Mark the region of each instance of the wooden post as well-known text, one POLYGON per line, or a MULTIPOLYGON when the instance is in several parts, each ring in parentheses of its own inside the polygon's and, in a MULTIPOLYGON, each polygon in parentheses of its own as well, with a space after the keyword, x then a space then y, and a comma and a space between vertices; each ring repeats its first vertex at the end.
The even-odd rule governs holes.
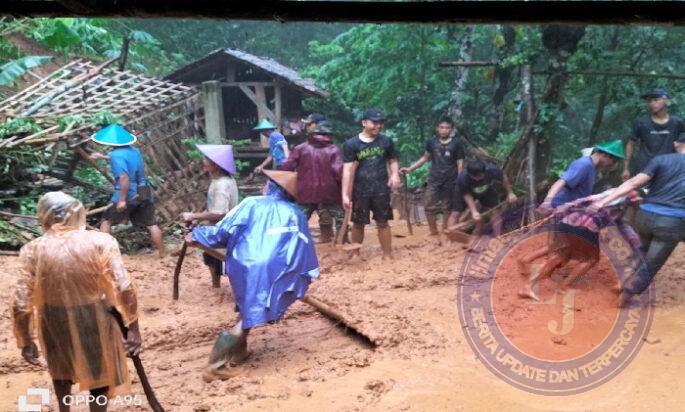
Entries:
POLYGON ((208 143, 220 144, 224 142, 226 138, 225 124, 222 94, 222 89, 219 81, 206 81, 202 83, 202 95, 205 119, 205 132, 208 143))
MULTIPOLYGON (((535 169, 536 141, 534 132, 530 129, 527 137, 527 171, 529 196, 528 223, 535 221, 534 208, 537 202, 536 195, 535 169)), ((532 81, 530 65, 525 63, 521 68, 522 84, 522 96, 525 109, 527 128, 533 120, 534 112, 532 92, 532 81)))
POLYGON ((95 169, 103 175, 110 183, 114 185, 115 181, 107 172, 103 170, 95 160, 91 159, 89 155, 80 145, 74 148, 78 154, 88 163, 95 169))
MULTIPOLYGON (((260 84, 255 85, 255 94, 257 101, 261 102, 266 107, 266 96, 265 87, 260 84)), ((271 118, 268 113, 259 105, 257 105, 257 113, 258 121, 267 118, 271 118)), ((268 138, 265 137, 264 134, 260 134, 260 145, 263 147, 268 147, 268 138)), ((272 118, 271 121, 275 121, 272 118)))
POLYGON ((282 118, 282 88, 280 84, 274 82, 274 88, 275 98, 274 96, 275 103, 274 107, 275 121, 275 125, 280 129, 282 118))

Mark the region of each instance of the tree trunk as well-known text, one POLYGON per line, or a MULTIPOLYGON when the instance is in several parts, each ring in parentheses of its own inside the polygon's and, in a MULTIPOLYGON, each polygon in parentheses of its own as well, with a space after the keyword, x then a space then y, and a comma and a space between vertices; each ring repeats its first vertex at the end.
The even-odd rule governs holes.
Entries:
MULTIPOLYGON (((604 111, 609 98, 610 90, 613 90, 615 81, 609 81, 608 77, 604 76, 601 80, 602 84, 602 88, 598 99, 597 106, 591 129, 589 133, 589 146, 594 146, 597 141, 597 136, 603 120, 604 111)), ((620 28, 615 27, 607 50, 611 52, 615 51, 617 49, 619 42, 619 38, 620 28)))
MULTIPOLYGON (((496 88, 492 100, 493 108, 494 112, 491 121, 491 137, 490 141, 495 141, 501 130, 504 117, 504 99, 509 89, 509 82, 513 71, 515 67, 511 65, 502 69, 498 64, 495 69, 496 88)), ((502 26, 502 33, 505 43, 498 53, 498 63, 511 53, 516 37, 515 29, 509 25, 502 26)))
MULTIPOLYGON (((455 67, 455 77, 454 88, 452 91, 448 108, 448 115, 458 128, 461 123, 463 104, 462 94, 469 70, 468 67, 455 67)), ((463 33, 459 50, 456 60, 463 61, 470 61, 472 53, 472 37, 474 29, 474 25, 466 25, 463 33)))
MULTIPOLYGON (((542 37, 543 43, 549 54, 548 70, 550 74, 547 81, 541 100, 543 106, 548 110, 563 110, 564 102, 562 97, 564 87, 568 79, 566 71, 566 63, 568 58, 576 49, 585 32, 585 26, 549 25, 543 28, 542 37)), ((542 130, 538 138, 535 175, 539 179, 545 178, 551 160, 555 122, 548 120, 541 124, 542 130)))

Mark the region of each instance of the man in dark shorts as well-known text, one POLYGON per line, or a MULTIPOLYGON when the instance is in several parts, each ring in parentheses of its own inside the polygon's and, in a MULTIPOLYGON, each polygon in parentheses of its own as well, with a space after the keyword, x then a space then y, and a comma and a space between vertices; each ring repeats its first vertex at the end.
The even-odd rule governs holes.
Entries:
POLYGON ((152 242, 157 249, 160 257, 165 257, 165 247, 163 241, 162 233, 155 220, 154 202, 151 189, 146 183, 143 159, 139 150, 132 146, 138 139, 122 127, 116 124, 111 124, 94 134, 91 138, 94 142, 108 146, 113 147, 108 156, 98 153, 91 154, 92 159, 109 159, 115 181, 114 190, 110 206, 104 213, 100 228, 102 232, 111 233, 111 226, 130 220, 134 226, 148 228, 152 242))
POLYGON ((640 294, 647 288, 680 241, 685 241, 685 133, 681 133, 673 146, 676 153, 659 155, 650 160, 642 171, 618 187, 613 193, 590 206, 591 210, 596 211, 633 190, 649 185, 649 191, 636 216, 636 227, 640 240, 646 266, 635 271, 635 275, 621 287, 621 305, 626 304, 633 295, 640 294))
MULTIPOLYGON (((466 169, 460 173, 457 179, 457 189, 459 194, 453 208, 453 222, 457 222, 461 213, 468 207, 473 219, 478 223, 474 233, 480 233, 482 225, 481 213, 498 205, 500 200, 501 187, 506 193, 508 202, 513 203, 517 201, 517 197, 513 192, 508 179, 499 166, 477 159, 467 165, 466 169), (481 211, 476 207, 476 200, 480 203, 481 211)), ((498 210, 494 212, 492 219, 494 236, 498 236, 501 231, 501 221, 498 210)))
POLYGON ((343 168, 342 193, 343 207, 352 211, 351 220, 353 224, 351 238, 352 243, 362 244, 364 236, 364 226, 370 223, 369 214, 372 210, 378 231, 378 236, 383 252, 383 259, 392 258, 391 247, 392 235, 388 221, 394 217, 390 203, 390 193, 397 190, 400 185, 398 161, 398 155, 393 140, 379 132, 383 129, 385 117, 383 113, 376 109, 368 109, 363 112, 362 123, 362 132, 346 141, 343 147, 343 168))
POLYGON ((668 114, 668 108, 671 103, 670 96, 664 89, 656 88, 641 96, 648 103, 650 114, 642 116, 635 121, 630 137, 625 148, 626 157, 621 178, 625 180, 643 169, 651 159, 660 154, 668 154, 673 152, 673 143, 681 133, 685 132, 685 124, 681 118, 668 114), (634 158, 633 157, 635 143, 639 144, 638 150, 634 158))
POLYGON ((443 232, 448 226, 448 221, 450 216, 458 195, 456 188, 457 177, 463 166, 464 150, 462 143, 456 136, 452 137, 453 123, 451 119, 443 118, 438 123, 436 127, 436 136, 426 142, 424 154, 414 163, 408 167, 399 169, 401 174, 411 173, 426 162, 431 161, 431 171, 428 178, 425 199, 425 208, 430 234, 434 236, 438 235, 437 222, 437 213, 443 213, 443 232))

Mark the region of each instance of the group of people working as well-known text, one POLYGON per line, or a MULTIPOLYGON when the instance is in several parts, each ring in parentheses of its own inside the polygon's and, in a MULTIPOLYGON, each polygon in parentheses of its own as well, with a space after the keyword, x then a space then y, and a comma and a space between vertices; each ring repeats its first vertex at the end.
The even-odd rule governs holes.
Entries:
MULTIPOLYGON (((384 258, 392 257, 390 220, 394 217, 389 195, 400 187, 400 175, 410 173, 429 160, 432 164, 425 193, 425 206, 431 235, 439 235, 437 216, 443 214, 442 229, 449 230, 467 209, 478 223, 484 210, 518 200, 500 167, 476 158, 465 165, 465 150, 451 120, 442 118, 436 125, 436 135, 426 143, 422 157, 408 167, 399 167, 398 152, 392 139, 382 133, 385 117, 379 109, 364 110, 359 134, 345 141, 341 151, 332 140, 333 128, 323 115, 315 113, 305 119, 307 141, 290 150, 285 139, 274 125, 265 120, 255 127, 269 139, 269 157, 254 170, 269 177, 264 196, 249 197, 239 202, 232 148, 227 145, 197 145, 204 157, 203 166, 211 177, 205 211, 181 213, 179 220, 196 225, 186 238, 187 243, 226 250, 226 261, 203 255, 216 288, 223 274, 228 274, 240 319, 230 333, 230 346, 223 361, 213 363, 203 376, 208 380, 233 376, 233 366, 247 358, 247 336, 251 328, 280 318, 291 303, 304 296, 310 282, 319 276, 319 267, 308 221, 314 210, 319 214, 322 240, 328 243, 339 230, 344 210, 352 217, 351 242, 361 244, 372 213, 384 258), (267 170, 270 161, 276 167, 267 170)), ((85 209, 79 201, 61 192, 44 194, 38 205, 38 217, 45 234, 23 247, 20 254, 23 264, 12 307, 15 335, 23 357, 30 363, 39 363, 31 327, 35 318, 43 351, 63 412, 69 408, 59 397, 69 393, 72 383, 79 383, 80 389, 110 396, 130 383, 123 354, 136 354, 141 348, 135 287, 123 264, 117 243, 108 233, 113 225, 129 218, 133 224, 147 227, 161 256, 165 253, 160 231, 155 223, 152 194, 145 179, 143 158, 133 145, 137 139, 119 125, 110 125, 92 136, 94 142, 112 147, 108 155, 94 153, 92 157, 109 159, 116 181, 114 194, 99 231, 85 231, 85 209), (119 311, 129 331, 121 343, 109 311, 119 311)), ((643 198, 635 221, 647 267, 620 289, 622 302, 644 291, 680 240, 685 240, 685 126, 682 120, 667 113, 671 97, 661 88, 642 96, 649 102, 650 114, 637 120, 625 152, 619 140, 596 145, 589 154, 573 161, 561 178, 553 184, 538 210, 544 214, 592 195, 597 171, 612 168, 623 159, 625 183, 592 199, 587 213, 596 213, 633 190, 642 189, 643 198)), ((575 237, 598 245, 598 232, 559 221, 550 248, 541 253, 521 258, 522 267, 545 254, 550 255, 538 277, 543 277, 568 260, 575 237)), ((576 270, 579 276, 596 262, 598 257, 589 255, 576 270)), ((535 299, 534 290, 523 290, 520 295, 535 299)))

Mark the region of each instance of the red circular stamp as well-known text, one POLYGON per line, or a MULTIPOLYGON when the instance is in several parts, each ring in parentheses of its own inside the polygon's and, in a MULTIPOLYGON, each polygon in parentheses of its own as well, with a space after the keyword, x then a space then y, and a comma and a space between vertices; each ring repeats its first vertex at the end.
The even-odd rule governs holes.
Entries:
POLYGON ((636 296, 631 306, 620 308, 617 290, 620 284, 635 272, 640 255, 615 227, 611 226, 600 232, 598 239, 589 239, 576 233, 560 233, 556 225, 545 225, 515 238, 509 237, 504 241, 489 237, 478 238, 471 248, 480 251, 466 256, 461 268, 458 290, 458 311, 467 341, 484 365, 498 377, 518 388, 538 394, 551 395, 568 395, 583 392, 603 384, 621 372, 637 354, 652 322, 655 291, 653 286, 640 296, 636 296))

